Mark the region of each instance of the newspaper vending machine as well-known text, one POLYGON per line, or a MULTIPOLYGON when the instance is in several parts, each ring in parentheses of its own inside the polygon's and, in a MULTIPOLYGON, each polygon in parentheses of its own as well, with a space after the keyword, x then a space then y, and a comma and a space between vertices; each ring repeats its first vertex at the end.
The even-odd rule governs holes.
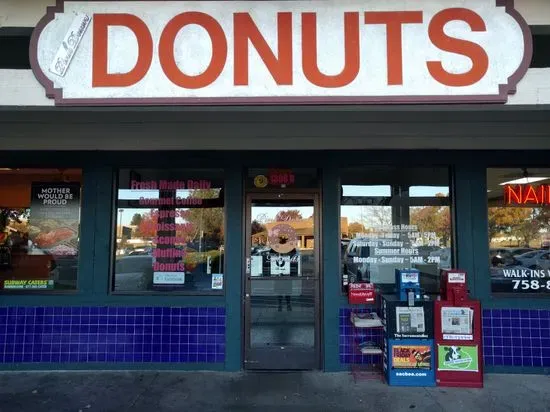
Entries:
POLYGON ((436 364, 436 382, 438 386, 476 388, 483 388, 483 370, 481 324, 481 307, 479 301, 469 299, 466 280, 466 272, 458 270, 442 270, 441 275, 440 292, 441 300, 435 302, 434 311, 435 323, 434 327, 436 364))
POLYGON ((383 294, 381 301, 385 343, 384 347, 383 366, 387 383, 391 386, 414 386, 418 387, 435 386, 435 371, 433 314, 434 302, 424 297, 420 290, 419 271, 415 269, 396 269, 396 283, 397 289, 395 294, 383 294))

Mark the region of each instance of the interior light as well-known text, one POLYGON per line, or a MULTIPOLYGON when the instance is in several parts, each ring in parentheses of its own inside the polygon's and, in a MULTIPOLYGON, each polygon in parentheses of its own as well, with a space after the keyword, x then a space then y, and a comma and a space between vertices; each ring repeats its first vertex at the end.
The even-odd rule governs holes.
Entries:
POLYGON ((500 184, 501 186, 505 185, 514 184, 527 184, 549 179, 548 177, 524 177, 522 178, 513 180, 501 183, 500 184))

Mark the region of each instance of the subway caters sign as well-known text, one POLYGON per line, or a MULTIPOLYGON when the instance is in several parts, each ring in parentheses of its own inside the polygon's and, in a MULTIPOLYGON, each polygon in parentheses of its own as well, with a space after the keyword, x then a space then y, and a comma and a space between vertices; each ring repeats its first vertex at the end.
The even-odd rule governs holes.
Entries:
POLYGON ((321 1, 65 1, 50 9, 34 31, 30 51, 33 70, 49 97, 63 105, 204 104, 380 103, 505 102, 527 70, 532 52, 531 36, 524 20, 514 9, 512 0, 427 0, 405 1, 356 0, 321 1))

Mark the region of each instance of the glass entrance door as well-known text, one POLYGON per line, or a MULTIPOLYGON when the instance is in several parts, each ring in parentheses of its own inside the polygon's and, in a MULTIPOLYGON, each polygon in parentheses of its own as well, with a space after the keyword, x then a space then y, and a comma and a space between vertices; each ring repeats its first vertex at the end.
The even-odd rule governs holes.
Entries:
POLYGON ((245 346, 245 369, 307 370, 319 368, 318 307, 319 263, 318 220, 317 195, 275 194, 252 194, 247 197, 247 210, 245 288, 246 315, 245 346))

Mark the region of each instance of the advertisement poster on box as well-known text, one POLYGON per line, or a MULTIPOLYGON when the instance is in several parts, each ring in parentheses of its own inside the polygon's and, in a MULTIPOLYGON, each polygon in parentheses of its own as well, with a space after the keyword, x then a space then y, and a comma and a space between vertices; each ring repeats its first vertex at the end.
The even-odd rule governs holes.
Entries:
POLYGON ((412 345, 397 345, 392 347, 392 367, 398 369, 431 369, 431 350, 430 346, 412 345))
POLYGON ((478 346, 454 346, 438 345, 438 371, 454 371, 475 372, 479 372, 478 346))

